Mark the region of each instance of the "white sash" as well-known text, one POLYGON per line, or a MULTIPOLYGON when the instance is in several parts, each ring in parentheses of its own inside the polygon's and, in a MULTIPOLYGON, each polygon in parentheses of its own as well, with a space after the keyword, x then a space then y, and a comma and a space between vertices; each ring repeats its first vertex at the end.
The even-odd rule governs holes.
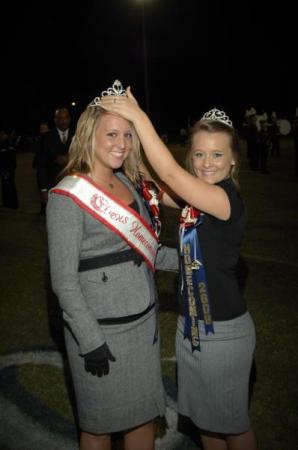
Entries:
POLYGON ((158 242, 155 234, 148 223, 135 211, 113 195, 97 185, 88 177, 81 174, 75 175, 67 176, 53 188, 50 192, 70 197, 75 203, 122 238, 136 251, 143 257, 149 267, 154 271, 154 265, 158 246, 158 242))

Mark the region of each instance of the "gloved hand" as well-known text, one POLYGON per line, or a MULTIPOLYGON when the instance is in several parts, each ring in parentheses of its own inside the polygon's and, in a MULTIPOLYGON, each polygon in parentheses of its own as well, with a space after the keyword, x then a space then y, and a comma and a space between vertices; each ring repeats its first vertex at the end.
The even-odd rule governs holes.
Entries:
POLYGON ((116 360, 110 351, 106 343, 103 344, 103 345, 88 353, 84 357, 85 366, 85 370, 93 375, 97 375, 99 378, 103 375, 107 375, 109 372, 109 361, 115 362, 116 360))

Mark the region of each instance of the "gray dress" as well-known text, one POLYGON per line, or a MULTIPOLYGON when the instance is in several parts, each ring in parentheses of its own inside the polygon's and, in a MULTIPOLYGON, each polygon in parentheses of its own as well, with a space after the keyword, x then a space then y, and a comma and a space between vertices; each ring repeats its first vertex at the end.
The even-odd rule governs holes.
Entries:
MULTIPOLYGON (((119 325, 99 325, 96 319, 126 316, 139 313, 156 301, 156 290, 153 273, 144 262, 139 266, 131 261, 78 273, 78 260, 129 249, 125 241, 74 203, 69 197, 50 193, 47 209, 47 225, 52 286, 59 300, 67 326, 65 330, 65 341, 74 384, 80 426, 82 430, 95 434, 108 433, 132 428, 147 422, 165 412, 165 402, 161 374, 159 347, 159 339, 154 343, 157 320, 154 308, 145 315, 135 321, 119 325), (83 355, 102 345, 105 341, 117 361, 110 363, 110 373, 100 378, 85 371, 83 355)), ((178 270, 178 257, 175 249, 161 247, 157 256, 156 267, 165 270, 178 270)), ((129 188, 137 202, 140 214, 149 221, 145 205, 131 184, 122 173, 116 174, 129 188)))
MULTIPOLYGON (((214 334, 210 333, 206 334, 203 320, 199 320, 199 330, 201 350, 192 352, 189 340, 184 338, 184 331, 185 317, 179 316, 176 337, 176 351, 178 371, 178 409, 180 413, 190 418, 198 428, 211 432, 226 434, 239 434, 249 431, 250 423, 248 411, 249 389, 249 380, 254 354, 256 340, 254 323, 247 309, 238 284, 237 273, 237 266, 242 238, 245 229, 246 215, 244 204, 231 179, 226 179, 216 184, 224 189, 229 199, 231 207, 231 216, 226 222, 206 214, 198 230, 208 285, 208 291, 212 313, 214 329, 214 334)), ((201 307, 199 313, 199 319, 202 319, 201 307)))

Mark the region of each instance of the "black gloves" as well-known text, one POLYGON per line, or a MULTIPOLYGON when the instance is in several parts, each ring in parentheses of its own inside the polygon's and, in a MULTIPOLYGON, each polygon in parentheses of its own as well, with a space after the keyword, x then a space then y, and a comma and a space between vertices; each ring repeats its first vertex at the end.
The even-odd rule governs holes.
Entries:
POLYGON ((85 370, 93 375, 97 375, 99 378, 103 375, 107 375, 109 372, 109 361, 116 361, 115 357, 111 353, 106 343, 103 344, 103 345, 92 351, 84 355, 85 363, 85 370))

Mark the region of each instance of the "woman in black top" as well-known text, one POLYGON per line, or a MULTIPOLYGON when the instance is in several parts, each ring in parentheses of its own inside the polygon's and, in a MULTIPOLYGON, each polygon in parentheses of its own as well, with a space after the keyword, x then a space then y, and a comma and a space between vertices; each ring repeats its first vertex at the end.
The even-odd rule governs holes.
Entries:
POLYGON ((255 331, 253 322, 242 299, 235 274, 246 217, 245 209, 238 189, 237 176, 240 152, 239 141, 231 121, 224 112, 214 109, 207 113, 194 125, 191 136, 191 147, 188 157, 188 172, 179 166, 156 132, 148 117, 140 108, 128 88, 126 97, 120 99, 106 98, 101 105, 110 111, 121 115, 134 123, 149 162, 162 180, 187 203, 181 214, 179 231, 181 258, 181 315, 178 320, 176 343, 178 371, 178 402, 179 412, 191 418, 199 428, 204 450, 256 450, 256 443, 248 415, 248 392, 249 378, 255 346, 255 331))

